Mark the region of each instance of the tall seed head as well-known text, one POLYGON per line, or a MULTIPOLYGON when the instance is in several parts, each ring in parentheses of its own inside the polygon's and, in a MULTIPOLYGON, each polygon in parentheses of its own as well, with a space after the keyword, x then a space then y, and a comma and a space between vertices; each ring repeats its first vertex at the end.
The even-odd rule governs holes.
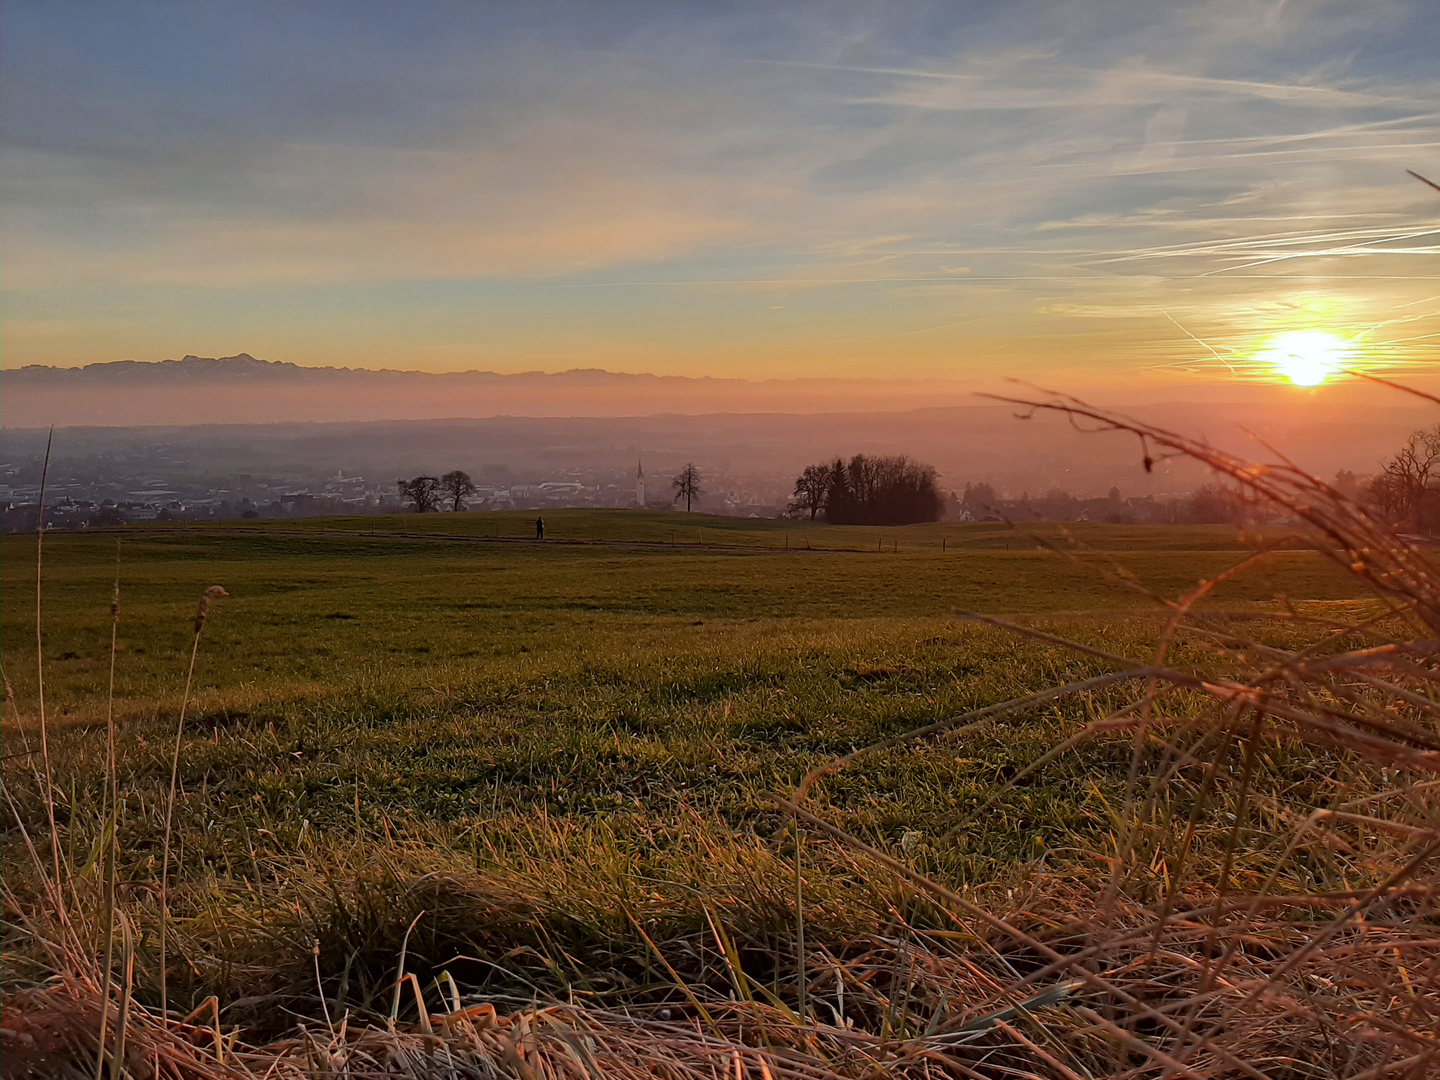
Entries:
POLYGON ((195 621, 195 634, 200 634, 207 619, 210 603, 213 598, 224 597, 229 595, 223 587, 217 585, 213 585, 206 589, 200 601, 195 621))

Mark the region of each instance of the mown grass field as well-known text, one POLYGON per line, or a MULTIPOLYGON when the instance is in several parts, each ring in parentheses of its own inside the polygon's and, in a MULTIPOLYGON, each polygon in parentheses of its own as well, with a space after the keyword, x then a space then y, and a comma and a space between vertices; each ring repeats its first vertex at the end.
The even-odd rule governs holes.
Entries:
MULTIPOLYGON (((548 516, 549 541, 534 544, 531 514, 472 514, 294 521, 218 529, 183 527, 49 536, 45 566, 47 688, 56 713, 89 713, 102 706, 109 673, 110 604, 119 541, 122 612, 116 699, 144 709, 177 692, 189 646, 190 616, 203 588, 221 583, 230 593, 208 630, 200 686, 218 698, 344 692, 361 679, 425 683, 475 676, 524 680, 553 665, 578 671, 617 654, 631 660, 656 655, 678 664, 715 650, 773 652, 781 664, 790 635, 828 637, 848 660, 863 660, 861 641, 899 631, 894 619, 929 633, 959 610, 996 615, 1113 615, 1157 610, 1154 602, 1106 580, 1102 571, 1123 567, 1162 595, 1176 595, 1234 562, 1255 542, 1226 527, 1073 526, 1074 548, 1054 525, 1023 531, 995 525, 825 528, 693 515, 561 510, 548 516), (1038 546, 1042 541, 1073 552, 1092 572, 1038 546)), ((1255 608, 1283 594, 1298 600, 1344 601, 1356 595, 1352 582, 1310 552, 1281 552, 1217 592, 1214 604, 1255 608)), ((22 704, 34 701, 34 538, 11 536, 3 540, 3 652, 6 672, 22 704)))
MULTIPOLYGON (((171 756, 198 599, 207 585, 223 585, 201 641, 179 758, 171 990, 185 1006, 218 993, 232 1021, 277 1027, 317 1012, 311 945, 319 941, 319 983, 334 1008, 381 1009, 409 923, 411 971, 451 970, 470 993, 645 998, 679 993, 653 953, 668 950, 695 985, 727 978, 703 945, 712 912, 745 944, 751 977, 783 998, 795 843, 771 798, 832 757, 928 723, 1107 670, 1107 662, 958 618, 957 610, 1017 619, 1141 662, 1151 657, 1162 620, 1156 603, 1112 578, 1119 565, 1154 592, 1175 597, 1244 557, 1256 542, 1227 528, 1076 526, 1074 559, 1040 548, 1035 534, 991 525, 845 529, 671 514, 565 511, 545 515, 550 542, 531 543, 533 515, 467 514, 142 529, 46 537, 44 551, 45 694, 65 856, 93 893, 98 863, 87 855, 100 832, 113 586, 119 545, 120 609, 114 707, 120 721, 121 892, 139 913, 153 908, 171 756)), ((1123 698, 1100 691, 1012 716, 969 738, 934 740, 879 754, 822 782, 815 798, 837 823, 957 890, 1015 890, 1037 871, 1082 877, 1111 849, 1132 754, 1128 737, 1090 741, 1015 784, 1025 767, 1123 698)), ((3 539, 3 665, 17 707, 6 718, 6 787, 31 834, 46 832, 36 783, 35 538, 3 539)), ((809 940, 840 956, 866 936, 930 918, 925 902, 887 873, 826 848, 807 862, 809 940)), ((1352 610, 1364 603, 1351 580, 1312 552, 1279 551, 1220 587, 1205 603, 1282 643, 1293 631, 1265 615, 1352 610)), ((1320 785, 1350 766, 1276 748, 1260 763, 1265 787, 1320 785)), ((16 828, 6 827, 5 876, 11 896, 34 899, 37 887, 16 828)), ((13 928, 7 935, 6 979, 13 983, 45 974, 34 945, 13 928)), ((139 918, 138 993, 156 996, 155 924, 139 918)), ((1214 655, 1182 639, 1168 662, 1214 666, 1214 655)), ((1262 866, 1268 837, 1257 822, 1250 857, 1262 866)), ((1046 526, 1038 539, 1064 547, 1060 530, 1046 526)))

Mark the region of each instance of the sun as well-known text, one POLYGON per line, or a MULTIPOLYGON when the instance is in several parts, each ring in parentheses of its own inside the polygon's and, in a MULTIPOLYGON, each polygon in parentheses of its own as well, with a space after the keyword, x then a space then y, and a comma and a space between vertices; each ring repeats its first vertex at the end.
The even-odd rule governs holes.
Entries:
POLYGON ((1307 330, 1282 333, 1270 339, 1265 349, 1255 355, 1256 361, 1272 369, 1275 374, 1297 386, 1306 387, 1317 386, 1339 371, 1350 353, 1347 343, 1335 335, 1323 331, 1307 330))

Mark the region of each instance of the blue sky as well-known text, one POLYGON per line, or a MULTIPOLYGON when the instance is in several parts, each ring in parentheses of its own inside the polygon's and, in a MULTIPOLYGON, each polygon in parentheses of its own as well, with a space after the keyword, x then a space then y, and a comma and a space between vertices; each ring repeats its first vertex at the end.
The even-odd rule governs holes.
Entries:
POLYGON ((679 374, 944 376, 983 380, 1001 373, 1076 385, 1228 378, 1276 333, 1318 329, 1355 342, 1355 356, 1381 370, 1420 373, 1438 368, 1440 196, 1404 170, 1440 177, 1440 21, 1426 2, 787 4, 10 3, 0 15, 0 360, 6 366, 239 352, 300 363, 505 371, 593 366, 679 374))

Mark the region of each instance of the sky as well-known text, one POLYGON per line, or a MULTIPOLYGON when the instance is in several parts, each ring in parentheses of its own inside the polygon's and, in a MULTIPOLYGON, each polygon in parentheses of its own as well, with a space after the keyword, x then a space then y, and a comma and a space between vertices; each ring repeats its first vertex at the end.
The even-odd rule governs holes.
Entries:
POLYGON ((1411 169, 1440 183, 1440 23, 1431 0, 883 3, 291 3, 125 3, 6 0, 0 29, 0 367, 247 353, 307 365, 513 372, 586 368, 699 376, 945 378, 990 385, 1003 375, 1084 392, 1152 385, 1159 396, 1274 377, 1283 357, 1423 380, 1440 371, 1440 193, 1406 174, 1411 169))

